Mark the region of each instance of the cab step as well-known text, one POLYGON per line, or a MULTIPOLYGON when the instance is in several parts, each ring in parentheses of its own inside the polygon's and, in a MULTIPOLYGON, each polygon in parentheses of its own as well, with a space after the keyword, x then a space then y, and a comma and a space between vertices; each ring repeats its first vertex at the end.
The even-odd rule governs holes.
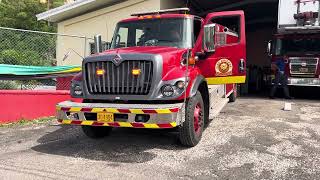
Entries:
POLYGON ((225 85, 212 85, 208 87, 209 89, 210 106, 209 113, 209 119, 213 119, 215 117, 219 115, 219 114, 226 105, 228 104, 229 100, 226 96, 226 90, 225 85))

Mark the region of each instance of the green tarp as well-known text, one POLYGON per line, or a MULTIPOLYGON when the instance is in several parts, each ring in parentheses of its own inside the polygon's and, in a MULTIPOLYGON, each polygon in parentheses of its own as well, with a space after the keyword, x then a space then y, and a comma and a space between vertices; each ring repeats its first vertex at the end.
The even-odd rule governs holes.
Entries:
POLYGON ((28 66, 14 65, 0 64, 0 75, 9 76, 31 76, 44 75, 63 74, 76 73, 81 71, 81 66, 50 66, 52 67, 46 66, 28 66))

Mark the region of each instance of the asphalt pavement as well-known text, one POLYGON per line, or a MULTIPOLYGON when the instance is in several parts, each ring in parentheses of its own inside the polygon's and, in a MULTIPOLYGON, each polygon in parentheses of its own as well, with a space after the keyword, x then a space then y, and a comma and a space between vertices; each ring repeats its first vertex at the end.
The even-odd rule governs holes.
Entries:
POLYGON ((193 148, 184 148, 177 144, 176 132, 168 130, 121 129, 115 129, 111 136, 98 140, 92 140, 83 135, 80 127, 72 126, 60 126, 54 121, 43 124, 29 125, 0 128, 0 179, 115 179, 232 179, 320 179, 320 100, 292 100, 292 111, 283 111, 284 100, 273 100, 257 98, 241 98, 235 103, 230 103, 217 118, 213 120, 205 131, 202 140, 199 145, 193 148))

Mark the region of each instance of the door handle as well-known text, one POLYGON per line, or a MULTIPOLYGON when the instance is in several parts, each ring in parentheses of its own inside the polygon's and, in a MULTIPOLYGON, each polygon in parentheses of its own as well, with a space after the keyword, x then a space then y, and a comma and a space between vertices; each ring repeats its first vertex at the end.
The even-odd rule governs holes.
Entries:
POLYGON ((245 60, 244 59, 240 59, 239 64, 239 72, 242 73, 245 71, 245 60))

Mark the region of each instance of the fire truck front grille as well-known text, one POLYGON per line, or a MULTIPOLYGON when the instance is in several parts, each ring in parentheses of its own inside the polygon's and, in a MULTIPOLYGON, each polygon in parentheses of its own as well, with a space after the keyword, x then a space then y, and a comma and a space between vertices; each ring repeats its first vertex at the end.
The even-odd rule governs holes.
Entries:
POLYGON ((153 65, 152 61, 140 60, 131 60, 129 61, 124 61, 117 66, 111 61, 94 62, 90 62, 85 64, 85 71, 86 85, 89 93, 95 95, 148 95, 151 88, 153 75, 153 65), (104 73, 97 75, 97 70, 101 70, 99 71, 104 73), (134 72, 138 74, 133 75, 134 72))
POLYGON ((290 71, 292 76, 310 76, 310 77, 315 75, 316 74, 319 60, 318 58, 290 58, 290 71))

